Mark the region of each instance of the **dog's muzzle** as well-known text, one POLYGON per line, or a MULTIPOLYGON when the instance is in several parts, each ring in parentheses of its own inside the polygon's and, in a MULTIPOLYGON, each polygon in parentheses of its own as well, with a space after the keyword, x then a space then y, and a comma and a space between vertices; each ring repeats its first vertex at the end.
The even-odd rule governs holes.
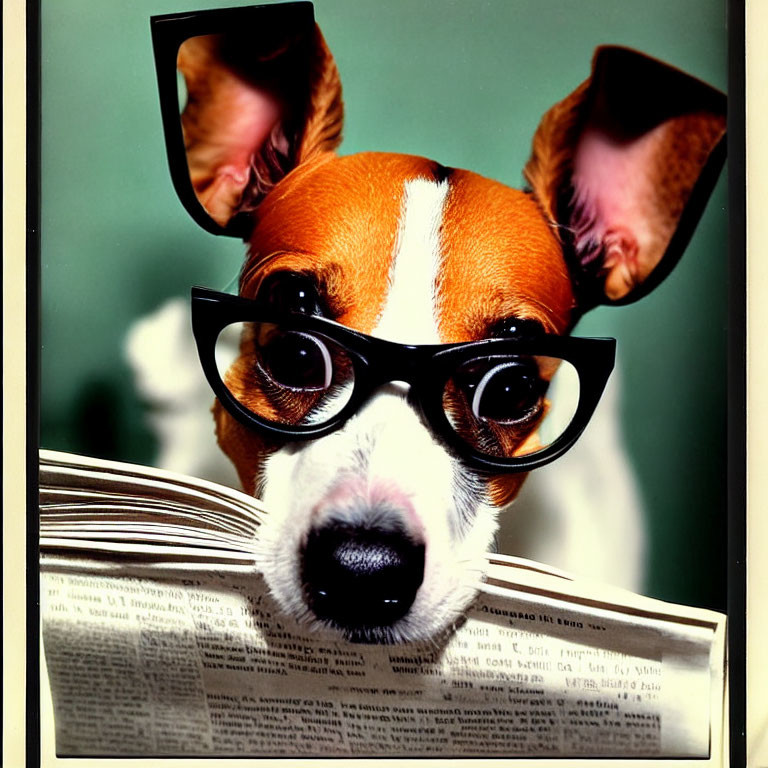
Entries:
POLYGON ((370 641, 379 642, 389 628, 408 614, 424 576, 425 545, 414 541, 401 529, 386 530, 376 526, 368 527, 333 521, 310 531, 302 552, 302 579, 306 602, 316 617, 345 632, 348 638, 360 642, 370 641))

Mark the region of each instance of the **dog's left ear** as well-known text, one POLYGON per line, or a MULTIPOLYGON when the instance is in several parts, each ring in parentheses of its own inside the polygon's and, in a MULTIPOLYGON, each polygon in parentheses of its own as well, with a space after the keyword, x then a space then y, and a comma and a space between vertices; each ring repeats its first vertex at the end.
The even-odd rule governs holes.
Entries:
POLYGON ((592 76, 568 97, 550 109, 543 118, 533 138, 532 155, 523 173, 545 216, 555 225, 569 260, 581 312, 599 303, 620 304, 632 302, 649 292, 669 273, 687 244, 720 172, 725 156, 726 98, 722 93, 680 71, 629 49, 606 46, 595 51, 592 76))
POLYGON ((168 154, 174 185, 184 205, 197 222, 213 233, 247 237, 251 213, 267 192, 292 169, 324 152, 333 151, 340 141, 343 118, 341 87, 337 68, 314 18, 311 3, 301 2, 236 8, 154 17, 152 29, 168 154), (179 103, 177 71, 186 90, 186 104, 179 111, 179 103))

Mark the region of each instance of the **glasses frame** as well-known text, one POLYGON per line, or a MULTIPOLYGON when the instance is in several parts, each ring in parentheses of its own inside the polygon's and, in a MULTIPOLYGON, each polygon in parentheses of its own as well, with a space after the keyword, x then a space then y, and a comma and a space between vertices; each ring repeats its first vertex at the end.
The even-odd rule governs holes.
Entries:
POLYGON ((280 30, 289 29, 295 34, 303 32, 309 39, 314 29, 314 10, 311 2, 291 2, 272 5, 260 5, 151 16, 150 25, 160 101, 161 114, 169 169, 174 188, 183 206, 196 223, 211 234, 247 239, 250 232, 250 222, 245 218, 235 216, 224 228, 215 221, 200 202, 191 182, 182 128, 177 73, 177 58, 180 47, 187 39, 198 36, 218 34, 252 28, 261 31, 271 29, 280 30))
POLYGON ((320 316, 279 311, 258 301, 194 286, 191 293, 193 331, 203 372, 221 405, 242 424, 270 437, 290 441, 300 441, 320 438, 340 428, 379 387, 396 380, 410 384, 410 397, 431 429, 460 459, 473 468, 498 473, 528 471, 553 461, 570 449, 586 427, 598 403, 614 365, 616 342, 613 338, 587 338, 544 334, 534 339, 494 338, 465 343, 418 345, 400 344, 367 335, 320 316), (451 426, 441 403, 445 384, 461 363, 483 355, 525 354, 556 357, 568 361, 578 372, 580 384, 579 401, 571 422, 561 436, 541 451, 522 456, 496 457, 481 453, 463 440, 451 426), (282 328, 322 334, 344 349, 352 362, 355 373, 353 390, 348 401, 338 414, 321 424, 280 425, 259 417, 241 404, 226 387, 216 366, 215 349, 218 336, 225 327, 235 322, 261 322, 279 324, 282 328))

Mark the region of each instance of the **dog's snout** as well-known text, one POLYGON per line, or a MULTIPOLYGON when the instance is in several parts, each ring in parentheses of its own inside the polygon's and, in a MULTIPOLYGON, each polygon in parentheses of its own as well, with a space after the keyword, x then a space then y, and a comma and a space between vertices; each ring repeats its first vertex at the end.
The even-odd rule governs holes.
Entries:
POLYGON ((374 527, 362 527, 339 523, 331 523, 310 532, 303 551, 302 576, 306 599, 310 608, 317 617, 361 637, 365 637, 365 630, 390 626, 408 613, 424 576, 424 545, 414 541, 401 530, 389 531, 374 527))

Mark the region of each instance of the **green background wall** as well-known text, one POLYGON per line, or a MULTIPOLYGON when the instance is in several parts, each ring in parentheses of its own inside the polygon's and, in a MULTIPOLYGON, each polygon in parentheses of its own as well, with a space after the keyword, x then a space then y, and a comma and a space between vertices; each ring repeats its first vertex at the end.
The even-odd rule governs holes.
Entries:
MULTIPOLYGON (((42 0, 42 373, 41 440, 42 446, 143 462, 152 461, 154 446, 122 358, 122 340, 130 323, 171 296, 186 294, 193 283, 223 289, 241 266, 242 244, 206 234, 187 217, 173 193, 165 160, 148 23, 149 15, 232 5, 232 1, 199 5, 193 0, 135 0, 125 3, 90 0, 42 0)), ((346 126, 342 154, 373 149, 428 155, 446 165, 469 168, 517 187, 539 116, 586 77, 593 48, 602 43, 625 44, 667 61, 725 90, 727 54, 724 1, 714 0, 316 0, 316 16, 337 59, 345 90, 346 126)), ((726 179, 723 175, 681 264, 654 294, 630 308, 596 310, 581 322, 577 334, 617 336, 623 377, 623 417, 628 446, 650 516, 650 593, 668 599, 721 607, 725 596, 725 472, 727 284, 726 179)))

